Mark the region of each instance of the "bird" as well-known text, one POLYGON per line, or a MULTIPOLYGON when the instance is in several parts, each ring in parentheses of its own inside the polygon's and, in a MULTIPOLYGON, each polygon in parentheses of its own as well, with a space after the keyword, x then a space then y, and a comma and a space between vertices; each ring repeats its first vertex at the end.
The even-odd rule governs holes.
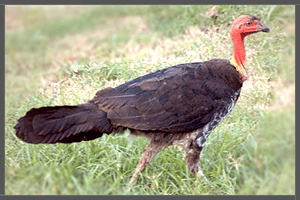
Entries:
POLYGON ((110 87, 102 89, 95 94, 94 98, 82 104, 76 105, 48 106, 30 109, 25 115, 18 120, 14 128, 18 138, 27 143, 40 144, 70 143, 93 140, 100 137, 104 134, 115 134, 129 130, 131 135, 149 138, 149 144, 144 149, 139 162, 128 184, 134 184, 139 175, 151 161, 158 152, 172 145, 180 145, 186 152, 186 161, 187 167, 191 173, 207 180, 200 167, 200 156, 206 141, 211 132, 233 109, 240 95, 241 89, 248 76, 246 72, 246 55, 244 45, 244 39, 247 35, 259 32, 267 32, 271 30, 258 17, 244 13, 232 22, 230 33, 233 44, 233 54, 231 59, 214 59, 202 62, 185 63, 165 68, 136 78, 114 88, 110 87))

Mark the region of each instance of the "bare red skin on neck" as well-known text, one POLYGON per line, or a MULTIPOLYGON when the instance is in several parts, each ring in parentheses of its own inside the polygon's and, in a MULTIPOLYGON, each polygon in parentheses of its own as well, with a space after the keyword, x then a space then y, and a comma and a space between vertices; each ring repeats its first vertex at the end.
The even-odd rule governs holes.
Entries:
POLYGON ((234 46, 234 52, 233 56, 231 60, 231 64, 235 66, 237 71, 241 74, 241 79, 243 80, 247 80, 247 74, 245 69, 246 65, 246 55, 244 45, 244 38, 248 35, 256 32, 258 31, 254 28, 258 25, 257 23, 253 23, 251 27, 245 27, 245 22, 249 19, 245 16, 241 16, 234 21, 232 25, 230 33, 234 46))

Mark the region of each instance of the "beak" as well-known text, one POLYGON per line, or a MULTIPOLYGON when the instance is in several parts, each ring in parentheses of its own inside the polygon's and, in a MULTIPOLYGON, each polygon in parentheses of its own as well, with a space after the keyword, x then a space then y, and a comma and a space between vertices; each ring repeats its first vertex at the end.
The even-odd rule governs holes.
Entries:
POLYGON ((256 27, 256 29, 259 31, 266 32, 270 32, 270 30, 268 26, 264 24, 260 24, 261 25, 256 27))

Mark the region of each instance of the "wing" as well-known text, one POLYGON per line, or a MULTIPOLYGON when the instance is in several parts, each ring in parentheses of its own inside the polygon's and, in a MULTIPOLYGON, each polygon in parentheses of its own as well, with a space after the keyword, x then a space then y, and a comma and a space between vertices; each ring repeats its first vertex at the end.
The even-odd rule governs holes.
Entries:
MULTIPOLYGON (((225 72, 215 72, 209 63, 191 63, 178 65, 143 76, 128 82, 115 88, 109 88, 99 91, 96 96, 92 101, 107 113, 107 117, 114 126, 119 126, 146 131, 154 131, 178 132, 195 130, 204 126, 214 117, 214 113, 223 106, 230 101, 230 97, 234 92, 219 75, 225 72)), ((234 68, 235 76, 236 72, 234 68)))

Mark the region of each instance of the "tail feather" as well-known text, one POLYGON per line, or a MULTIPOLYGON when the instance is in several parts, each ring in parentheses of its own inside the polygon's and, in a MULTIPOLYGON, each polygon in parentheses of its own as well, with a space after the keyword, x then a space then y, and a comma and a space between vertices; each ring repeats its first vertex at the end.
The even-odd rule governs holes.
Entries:
POLYGON ((104 132, 108 134, 112 131, 112 126, 106 117, 106 113, 98 108, 96 105, 90 104, 83 104, 76 106, 62 106, 48 107, 34 108, 27 112, 25 116, 19 119, 18 123, 15 127, 17 137, 26 142, 35 144, 42 143, 64 143, 79 142, 85 140, 92 140, 102 136, 104 132))

